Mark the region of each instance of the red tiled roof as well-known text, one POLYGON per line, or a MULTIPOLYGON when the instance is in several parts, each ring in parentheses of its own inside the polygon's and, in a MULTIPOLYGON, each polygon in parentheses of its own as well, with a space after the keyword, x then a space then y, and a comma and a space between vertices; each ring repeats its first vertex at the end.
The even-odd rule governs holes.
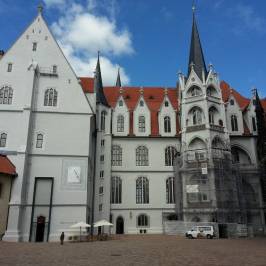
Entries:
POLYGON ((2 155, 0 155, 0 173, 5 174, 6 174, 14 176, 16 175, 16 169, 14 165, 12 163, 6 156, 2 155))
POLYGON ((83 89, 84 93, 93 93, 94 89, 94 78, 82 77, 78 78, 80 79, 80 83, 83 89))
POLYGON ((232 94, 240 107, 243 110, 249 105, 250 101, 250 99, 244 97, 232 88, 231 89, 230 85, 223 81, 220 84, 221 91, 222 93, 222 97, 224 102, 227 102, 231 94, 232 94))

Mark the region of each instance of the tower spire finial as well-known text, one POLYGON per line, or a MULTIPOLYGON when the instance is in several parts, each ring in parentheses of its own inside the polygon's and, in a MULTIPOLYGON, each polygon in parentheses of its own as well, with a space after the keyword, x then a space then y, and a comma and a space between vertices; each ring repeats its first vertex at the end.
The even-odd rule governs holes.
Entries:
POLYGON ((42 14, 43 10, 43 5, 40 3, 37 8, 38 10, 38 14, 42 14))
POLYGON ((195 0, 193 0, 192 7, 193 16, 195 14, 196 8, 195 0))

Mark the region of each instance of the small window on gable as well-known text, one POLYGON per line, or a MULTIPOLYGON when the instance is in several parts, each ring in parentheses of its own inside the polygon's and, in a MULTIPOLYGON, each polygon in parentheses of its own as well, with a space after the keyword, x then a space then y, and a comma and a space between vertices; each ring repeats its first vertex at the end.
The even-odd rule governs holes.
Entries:
POLYGON ((52 70, 53 74, 57 74, 57 65, 53 65, 52 70))
POLYGON ((37 134, 36 147, 37 148, 42 148, 43 146, 43 134, 37 134))
POLYGON ((33 44, 32 51, 36 51, 37 49, 37 42, 34 42, 33 44))
POLYGON ((45 90, 44 101, 44 106, 55 106, 53 107, 57 106, 57 104, 58 94, 56 90, 52 88, 45 90))
POLYGON ((8 72, 12 72, 12 68, 13 64, 12 63, 8 63, 7 73, 8 72))
POLYGON ((6 133, 2 133, 0 136, 0 147, 6 147, 7 135, 6 133))
POLYGON ((230 100, 230 105, 234 105, 235 103, 233 99, 230 100))
POLYGON ((141 100, 140 102, 140 106, 143 107, 144 106, 144 102, 141 100))
POLYGON ((165 107, 168 107, 169 106, 169 102, 167 101, 165 101, 165 107))
POLYGON ((121 99, 119 102, 119 106, 123 106, 123 101, 121 99))

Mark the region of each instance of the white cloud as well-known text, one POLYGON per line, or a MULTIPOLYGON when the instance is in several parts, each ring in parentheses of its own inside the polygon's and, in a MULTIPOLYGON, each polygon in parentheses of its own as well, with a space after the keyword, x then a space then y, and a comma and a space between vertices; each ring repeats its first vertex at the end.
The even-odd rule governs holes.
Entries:
MULTIPOLYGON (((96 57, 97 51, 101 51, 101 66, 104 85, 114 85, 119 65, 110 61, 107 56, 112 58, 112 60, 118 56, 129 55, 134 53, 130 32, 126 29, 119 29, 116 23, 115 19, 110 19, 113 15, 117 7, 115 7, 116 0, 110 1, 114 4, 107 6, 113 6, 113 11, 108 15, 110 16, 104 15, 96 14, 95 9, 97 6, 97 1, 93 0, 88 0, 87 5, 83 6, 74 2, 68 8, 66 13, 62 14, 60 18, 52 25, 52 29, 63 50, 74 69, 77 75, 93 76, 93 72, 96 65, 96 57)), ((121 78, 123 84, 128 84, 130 80, 124 69, 121 67, 121 78)), ((57 2, 62 0, 53 0, 57 2)))
POLYGON ((47 7, 48 7, 64 4, 65 2, 65 0, 43 0, 47 7))

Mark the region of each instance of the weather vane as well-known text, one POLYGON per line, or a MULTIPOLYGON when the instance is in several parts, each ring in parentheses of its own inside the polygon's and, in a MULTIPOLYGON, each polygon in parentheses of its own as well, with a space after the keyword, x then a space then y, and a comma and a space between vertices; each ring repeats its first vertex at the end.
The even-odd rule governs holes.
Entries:
POLYGON ((192 6, 192 10, 194 14, 195 13, 196 7, 195 0, 193 0, 192 6))

